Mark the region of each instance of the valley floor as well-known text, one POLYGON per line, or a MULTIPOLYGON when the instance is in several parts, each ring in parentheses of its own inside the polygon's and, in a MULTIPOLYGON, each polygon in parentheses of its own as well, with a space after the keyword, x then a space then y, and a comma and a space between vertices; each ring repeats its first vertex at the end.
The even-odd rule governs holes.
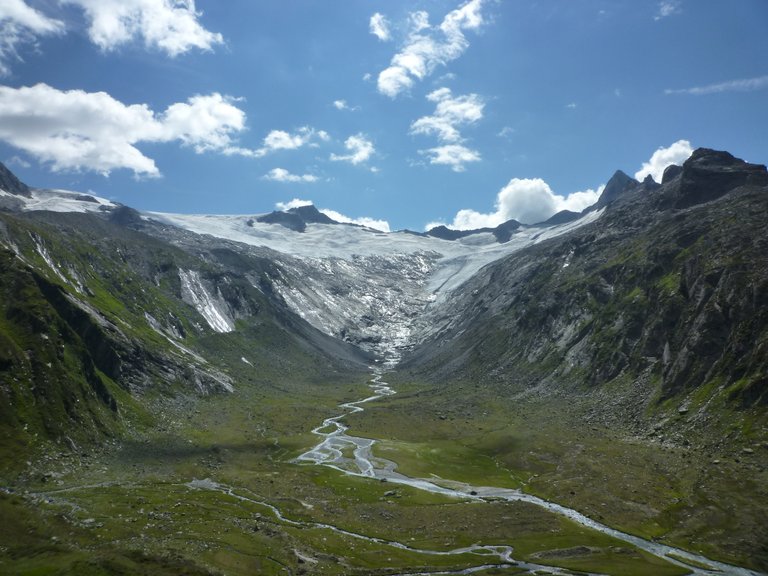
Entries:
MULTIPOLYGON (((154 404, 160 426, 134 440, 108 445, 98 452, 51 453, 30 465, 21 477, 8 481, 0 496, 0 572, 7 574, 400 574, 441 573, 511 574, 522 573, 682 574, 704 569, 698 562, 663 559, 528 502, 453 497, 375 479, 350 475, 328 467, 296 462, 296 458, 319 441, 310 431, 325 419, 346 412, 337 405, 371 396, 366 375, 360 375, 317 386, 281 378, 268 387, 242 387, 231 395, 180 399, 156 398, 154 404)), ((365 403, 365 410, 343 418, 354 436, 380 439, 373 447, 374 455, 397 463, 399 471, 410 476, 522 490, 568 506, 607 526, 730 563, 764 571, 768 565, 764 453, 745 453, 713 463, 712 455, 685 448, 664 448, 659 441, 625 437, 598 424, 584 425, 578 405, 508 401, 469 387, 439 391, 390 374, 398 393, 365 403)))

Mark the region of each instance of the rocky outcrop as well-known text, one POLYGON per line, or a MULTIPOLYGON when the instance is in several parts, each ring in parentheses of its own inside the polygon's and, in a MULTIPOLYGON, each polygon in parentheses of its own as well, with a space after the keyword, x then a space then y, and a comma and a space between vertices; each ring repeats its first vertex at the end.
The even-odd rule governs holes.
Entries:
POLYGON ((750 164, 726 152, 707 149, 697 149, 679 170, 674 169, 664 174, 666 189, 659 199, 659 207, 680 209, 715 200, 741 186, 768 186, 768 174, 764 165, 750 164))
POLYGON ((636 187, 640 183, 618 169, 609 180, 604 189, 598 201, 591 209, 599 209, 608 205, 620 197, 626 192, 636 187))
POLYGON ((307 224, 313 223, 326 224, 338 224, 338 223, 319 211, 312 205, 295 207, 285 211, 276 211, 258 218, 258 222, 273 224, 278 224, 297 232, 305 232, 307 224))
POLYGON ((489 227, 469 230, 458 230, 450 228, 444 225, 437 226, 432 228, 426 233, 427 235, 445 240, 453 241, 470 236, 478 234, 487 233, 493 234, 499 243, 503 243, 508 242, 512 235, 521 225, 518 221, 511 219, 501 224, 494 228, 489 227))

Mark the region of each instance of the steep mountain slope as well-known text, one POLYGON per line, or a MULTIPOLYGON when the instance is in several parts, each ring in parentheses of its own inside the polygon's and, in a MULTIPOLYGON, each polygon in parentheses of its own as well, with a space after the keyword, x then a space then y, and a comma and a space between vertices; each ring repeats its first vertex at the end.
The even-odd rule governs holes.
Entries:
POLYGON ((196 244, 185 251, 124 226, 137 220, 126 207, 96 214, 36 212, 0 215, 0 404, 2 433, 13 442, 2 442, 4 468, 17 469, 26 465, 19 456, 51 440, 65 449, 126 433, 133 424, 148 423, 147 402, 158 395, 231 393, 237 385, 220 359, 199 342, 219 334, 250 331, 253 344, 242 349, 242 356, 273 364, 300 351, 309 362, 344 363, 362 368, 365 356, 315 330, 293 314, 273 292, 270 276, 275 274, 273 265, 265 260, 196 244), (258 332, 271 333, 274 343, 257 338, 258 332))
POLYGON ((566 236, 527 249, 483 270, 460 289, 452 293, 446 306, 431 311, 430 321, 442 327, 411 360, 412 364, 425 363, 442 375, 463 371, 498 378, 538 382, 545 377, 597 386, 623 375, 636 378, 647 372, 658 384, 658 401, 687 399, 690 393, 707 386, 723 386, 726 393, 745 407, 768 402, 768 240, 763 233, 768 209, 768 175, 763 167, 750 165, 722 153, 699 149, 673 178, 665 179, 663 186, 649 188, 644 183, 626 187, 601 219, 566 236))

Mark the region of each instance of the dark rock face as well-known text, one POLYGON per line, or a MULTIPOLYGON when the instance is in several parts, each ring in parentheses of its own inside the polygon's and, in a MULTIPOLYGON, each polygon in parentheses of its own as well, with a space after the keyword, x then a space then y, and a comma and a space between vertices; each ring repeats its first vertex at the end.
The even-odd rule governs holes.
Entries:
POLYGON ((725 152, 706 149, 697 149, 678 171, 672 171, 669 176, 665 173, 665 181, 670 187, 661 204, 665 208, 684 208, 715 200, 736 188, 744 185, 761 186, 768 186, 768 174, 764 165, 750 164, 725 152), (670 178, 676 172, 675 178, 670 178))
POLYGON ((109 218, 111 222, 123 226, 140 226, 143 222, 140 213, 134 209, 126 206, 120 206, 111 211, 109 218))
POLYGON ((552 226, 566 223, 571 222, 577 219, 583 214, 567 210, 563 210, 558 212, 545 221, 541 223, 541 225, 552 226))
POLYGON ((598 201, 592 209, 599 209, 604 207, 616 200, 626 192, 636 187, 640 183, 620 170, 617 170, 608 182, 598 201))
POLYGON ((492 232, 499 243, 505 243, 509 241, 512 235, 522 225, 517 221, 513 219, 498 225, 492 232))
POLYGON ((18 179, 6 166, 0 163, 0 189, 4 190, 9 193, 15 195, 27 197, 31 197, 31 192, 29 187, 18 179))
POLYGON ((262 216, 257 219, 260 223, 278 224, 297 232, 304 232, 306 229, 306 223, 299 215, 289 212, 276 211, 269 214, 262 216))
POLYGON ((682 166, 676 165, 669 165, 665 170, 663 174, 662 180, 662 184, 666 184, 679 175, 682 171, 682 166))
POLYGON ((337 224, 337 222, 321 212, 313 205, 310 205, 293 208, 287 211, 290 213, 295 214, 299 217, 306 223, 337 224))
POLYGON ((297 232, 305 232, 307 224, 311 223, 328 224, 338 224, 338 223, 319 211, 312 205, 290 208, 288 211, 276 211, 258 218, 258 221, 263 223, 278 224, 297 232))
POLYGON ((499 243, 505 243, 509 241, 513 232, 518 229, 521 225, 518 221, 512 219, 501 224, 494 228, 484 228, 468 230, 454 230, 442 225, 432 228, 426 233, 427 235, 445 240, 454 241, 466 237, 482 233, 492 233, 496 238, 499 243))

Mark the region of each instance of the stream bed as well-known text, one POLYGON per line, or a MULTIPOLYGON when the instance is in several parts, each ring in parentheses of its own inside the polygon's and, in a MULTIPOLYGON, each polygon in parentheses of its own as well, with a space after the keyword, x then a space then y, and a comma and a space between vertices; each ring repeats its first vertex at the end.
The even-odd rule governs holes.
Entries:
MULTIPOLYGON (((715 575, 758 576, 758 572, 709 559, 703 556, 616 530, 565 506, 513 489, 488 486, 475 486, 453 481, 409 477, 398 472, 396 463, 373 455, 373 447, 377 441, 347 434, 348 428, 342 420, 350 414, 364 411, 365 404, 396 393, 383 379, 384 370, 376 368, 368 387, 374 392, 361 400, 341 404, 342 413, 326 419, 311 431, 321 439, 313 448, 297 457, 296 462, 327 466, 345 474, 385 481, 464 500, 486 501, 520 501, 530 503, 567 518, 581 525, 629 544, 637 548, 685 568, 697 575, 715 575)), ((504 546, 485 546, 479 545, 446 552, 417 551, 430 554, 460 554, 469 552, 498 558, 498 563, 456 572, 437 572, 437 574, 467 574, 494 566, 514 566, 519 569, 554 574, 571 573, 554 567, 527 563, 513 558, 513 545, 504 546)), ((389 542, 387 544, 413 550, 405 545, 389 542)))

